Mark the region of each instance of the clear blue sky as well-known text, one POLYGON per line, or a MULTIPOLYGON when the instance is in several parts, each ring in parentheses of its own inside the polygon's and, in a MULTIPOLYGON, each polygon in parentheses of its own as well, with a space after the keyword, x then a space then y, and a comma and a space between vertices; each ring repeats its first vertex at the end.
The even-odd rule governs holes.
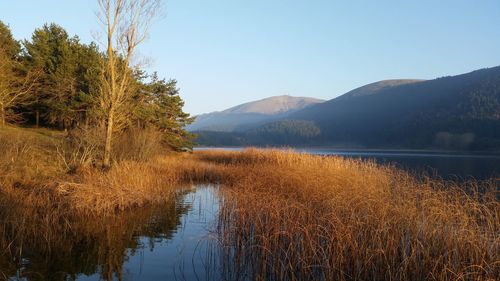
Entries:
MULTIPOLYGON (((500 0, 424 0, 412 1, 392 0, 368 1, 346 0, 342 1, 326 0, 251 0, 165 0, 164 17, 156 23, 150 33, 150 39, 141 48, 141 53, 152 61, 151 67, 164 77, 177 79, 188 111, 195 114, 224 109, 240 103, 275 95, 286 94, 331 99, 361 85, 380 80, 394 78, 430 78, 467 72, 475 69, 500 65, 500 0)), ((55 22, 66 28, 70 34, 77 34, 85 43, 92 40, 92 31, 98 30, 95 13, 98 3, 94 0, 19 0, 0 2, 0 20, 9 24, 18 39, 29 38, 33 30, 47 22, 55 22)))

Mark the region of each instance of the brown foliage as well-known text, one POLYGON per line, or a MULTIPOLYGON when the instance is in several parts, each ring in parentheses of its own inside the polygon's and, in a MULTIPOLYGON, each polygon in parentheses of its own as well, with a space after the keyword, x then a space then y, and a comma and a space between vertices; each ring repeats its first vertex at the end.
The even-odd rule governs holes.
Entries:
POLYGON ((481 183, 473 182, 461 184, 426 178, 418 180, 407 173, 392 167, 378 165, 374 162, 348 159, 340 157, 325 157, 278 151, 247 150, 243 152, 204 152, 197 155, 199 159, 225 167, 230 178, 226 183, 218 228, 226 259, 227 272, 234 274, 230 279, 246 274, 255 280, 497 280, 500 276, 500 206, 496 192, 499 179, 481 183))

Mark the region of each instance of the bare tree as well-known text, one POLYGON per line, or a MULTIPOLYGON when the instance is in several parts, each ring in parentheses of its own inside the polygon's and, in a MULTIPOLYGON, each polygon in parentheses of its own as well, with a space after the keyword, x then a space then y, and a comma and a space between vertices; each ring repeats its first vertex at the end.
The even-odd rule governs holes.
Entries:
POLYGON ((12 58, 0 47, 0 125, 5 125, 7 117, 8 110, 13 107, 25 104, 30 101, 26 98, 35 86, 40 73, 37 71, 29 71, 26 75, 19 72, 19 62, 12 58))
POLYGON ((146 38, 152 21, 158 14, 161 4, 161 0, 98 0, 100 8, 99 18, 105 27, 107 48, 106 53, 106 59, 102 64, 102 78, 99 101, 104 114, 106 130, 104 154, 103 155, 103 167, 110 167, 113 136, 114 132, 122 125, 131 109, 127 105, 132 93, 130 86, 132 65, 136 49, 146 38))

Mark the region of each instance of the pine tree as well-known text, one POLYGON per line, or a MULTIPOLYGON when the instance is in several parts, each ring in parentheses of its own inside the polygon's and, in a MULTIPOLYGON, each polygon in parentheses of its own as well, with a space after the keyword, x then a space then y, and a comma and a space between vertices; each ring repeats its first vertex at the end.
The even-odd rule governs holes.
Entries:
POLYGON ((138 105, 135 111, 135 116, 141 123, 154 126, 164 133, 164 142, 170 147, 177 150, 187 147, 191 147, 192 143, 193 135, 187 132, 184 127, 193 122, 195 119, 183 111, 184 103, 179 94, 176 80, 171 80, 159 79, 157 73, 152 73, 150 82, 143 85, 143 89, 139 93, 139 97, 137 100, 138 105))
POLYGON ((95 44, 86 45, 81 43, 78 37, 69 37, 68 33, 61 27, 55 24, 46 24, 41 28, 34 31, 31 41, 24 41, 26 52, 25 56, 30 67, 43 69, 42 81, 41 86, 35 94, 31 109, 36 115, 41 114, 45 122, 63 129, 71 128, 82 121, 87 117, 86 112, 90 109, 90 92, 97 92, 100 63, 102 57, 95 44))
POLYGON ((9 58, 16 59, 19 55, 21 50, 20 45, 18 41, 14 39, 10 29, 6 24, 1 21, 0 22, 0 45, 3 50, 9 58))
POLYGON ((12 109, 19 106, 27 103, 28 96, 33 88, 35 87, 37 78, 37 71, 25 72, 19 57, 20 49, 20 45, 13 37, 9 28, 4 23, 0 22, 0 125, 5 125, 8 117, 13 118, 15 115, 12 109))

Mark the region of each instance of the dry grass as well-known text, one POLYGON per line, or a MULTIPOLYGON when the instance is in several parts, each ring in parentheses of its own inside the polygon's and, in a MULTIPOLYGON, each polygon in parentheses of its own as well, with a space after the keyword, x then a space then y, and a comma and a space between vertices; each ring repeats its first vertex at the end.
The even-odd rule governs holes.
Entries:
POLYGON ((161 157, 149 155, 149 161, 141 157, 155 149, 150 144, 145 151, 135 147, 148 142, 136 137, 137 141, 127 147, 123 141, 115 146, 123 151, 129 150, 127 159, 124 152, 120 154, 120 160, 108 171, 104 171, 93 164, 93 160, 82 160, 87 158, 82 150, 90 141, 77 136, 71 139, 69 146, 67 141, 68 137, 62 133, 56 133, 46 130, 34 130, 11 127, 2 127, 0 133, 0 201, 7 205, 18 205, 53 212, 63 208, 66 212, 81 215, 106 215, 132 208, 160 202, 168 198, 180 186, 190 182, 197 174, 202 172, 193 158, 186 155, 165 152, 161 157), (73 147, 70 146, 76 140, 77 144, 73 147))
POLYGON ((2 252, 10 250, 10 246, 30 237, 43 237, 45 241, 57 240, 66 229, 70 229, 74 218, 116 215, 121 211, 164 202, 173 196, 180 186, 195 182, 220 184, 224 186, 218 228, 221 243, 224 247, 223 269, 230 279, 279 280, 500 280, 500 205, 497 192, 499 178, 488 182, 459 184, 432 179, 418 179, 393 167, 377 165, 373 162, 331 157, 314 156, 282 151, 247 150, 240 152, 206 151, 189 154, 169 154, 146 161, 122 161, 106 172, 88 166, 78 167, 68 174, 64 164, 55 156, 53 144, 60 140, 60 136, 39 132, 32 132, 31 137, 17 132, 3 132, 0 144, 0 207, 3 225, 0 231, 2 252), (56 232, 50 229, 57 224, 56 232))
POLYGON ((60 139, 60 135, 52 131, 41 129, 27 129, 21 130, 15 127, 4 126, 0 126, 0 183, 11 182, 19 178, 30 179, 46 177, 57 174, 60 169, 58 158, 54 150, 55 145, 60 139))
POLYGON ((500 202, 495 198, 498 180, 484 183, 470 182, 464 185, 429 179, 417 180, 403 171, 369 162, 333 157, 324 157, 277 151, 247 150, 241 153, 231 152, 203 152, 196 155, 201 161, 220 164, 232 176, 227 180, 218 228, 222 244, 225 248, 224 260, 229 279, 242 279, 249 275, 254 280, 498 280, 500 276, 500 202), (482 189, 481 194, 470 191, 482 189))
POLYGON ((114 166, 108 171, 104 172, 98 169, 86 169, 79 171, 68 180, 56 183, 55 190, 59 195, 65 198, 69 205, 80 213, 103 214, 111 214, 117 211, 159 203, 166 200, 182 186, 191 182, 187 180, 185 171, 190 169, 197 164, 186 157, 174 155, 170 155, 152 159, 147 162, 124 161, 114 166))

